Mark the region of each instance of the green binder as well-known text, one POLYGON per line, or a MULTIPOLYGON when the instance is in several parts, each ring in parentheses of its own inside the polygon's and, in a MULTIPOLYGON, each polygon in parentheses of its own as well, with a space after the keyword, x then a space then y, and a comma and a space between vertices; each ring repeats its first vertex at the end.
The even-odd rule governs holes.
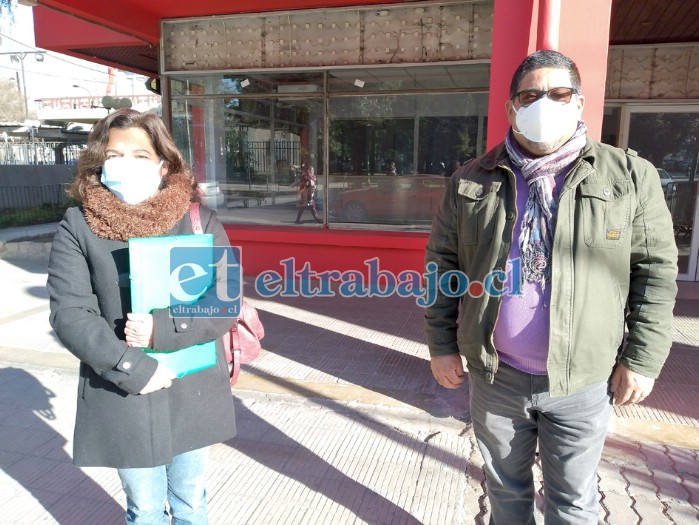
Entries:
MULTIPOLYGON (((213 234, 200 234, 198 235, 178 235, 142 238, 133 238, 128 240, 130 271, 131 303, 133 313, 150 313, 155 309, 171 307, 180 304, 190 304, 179 302, 171 297, 171 267, 170 254, 173 247, 184 247, 203 248, 196 251, 196 262, 201 265, 203 257, 208 265, 213 263, 213 234)), ((186 348, 170 351, 155 351, 146 348, 141 349, 175 373, 179 377, 216 365, 216 345, 214 340, 186 348)))

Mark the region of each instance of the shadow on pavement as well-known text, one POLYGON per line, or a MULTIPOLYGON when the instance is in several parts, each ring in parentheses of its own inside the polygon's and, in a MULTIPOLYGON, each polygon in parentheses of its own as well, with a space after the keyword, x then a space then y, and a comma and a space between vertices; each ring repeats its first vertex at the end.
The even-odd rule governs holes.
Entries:
MULTIPOLYGON (((53 519, 60 525, 73 525, 77 523, 115 523, 123 519, 124 512, 117 502, 96 482, 72 464, 72 459, 64 449, 66 439, 46 422, 56 419, 50 402, 55 395, 28 372, 15 368, 1 368, 0 376, 0 469, 32 495, 53 519)), ((15 523, 38 522, 28 517, 3 515, 2 519, 15 523)))
POLYGON ((10 254, 0 258, 3 261, 16 267, 17 268, 33 274, 47 274, 48 260, 41 257, 35 256, 28 256, 22 253, 17 253, 15 254, 10 254))
MULTIPOLYGON (((288 478, 293 479, 347 509, 363 523, 398 523, 408 525, 421 523, 414 516, 391 501, 352 478, 256 414, 236 399, 237 436, 225 444, 244 454, 256 462, 288 478)), ((393 441, 393 446, 413 450, 416 454, 431 457, 461 472, 466 471, 469 464, 467 458, 458 456, 445 450, 429 445, 430 436, 424 439, 398 431, 369 415, 324 398, 312 398, 314 392, 279 378, 271 379, 317 404, 336 412, 345 413, 348 418, 393 441)), ((357 432, 356 437, 348 436, 348 443, 352 444, 365 433, 357 432)), ((345 456, 347 451, 333 450, 331 456, 345 456)))
POLYGON ((672 419, 668 422, 687 424, 694 426, 699 422, 699 391, 697 387, 699 374, 699 348, 684 344, 675 342, 651 393, 641 406, 673 415, 672 419))
MULTIPOLYGON (((357 324, 358 329, 364 328, 380 331, 386 334, 401 337, 421 344, 425 344, 425 336, 423 326, 424 310, 417 305, 413 297, 400 297, 396 295, 390 295, 386 297, 342 297, 338 292, 338 283, 332 283, 326 286, 336 293, 336 297, 309 297, 297 296, 287 297, 280 295, 265 298, 260 296, 255 288, 255 279, 247 276, 244 280, 245 296, 255 299, 271 300, 275 303, 293 306, 314 314, 329 315, 357 324)), ((294 289, 299 292, 300 286, 298 279, 294 284, 294 289)), ((318 283, 314 281, 308 286, 319 287, 318 283)))
POLYGON ((361 337, 361 327, 357 328, 357 337, 342 334, 322 326, 315 326, 299 320, 264 311, 260 314, 266 331, 263 348, 268 352, 300 364, 303 368, 274 366, 274 375, 314 382, 313 376, 319 371, 324 377, 321 381, 337 383, 336 378, 345 383, 359 386, 393 398, 402 403, 410 405, 436 417, 453 417, 464 419, 469 417, 469 401, 467 384, 456 390, 443 389, 433 378, 427 356, 423 358, 384 346, 381 341, 373 342, 361 337))
POLYGON ((683 316, 693 318, 699 317, 699 300, 677 299, 673 313, 674 316, 683 316))

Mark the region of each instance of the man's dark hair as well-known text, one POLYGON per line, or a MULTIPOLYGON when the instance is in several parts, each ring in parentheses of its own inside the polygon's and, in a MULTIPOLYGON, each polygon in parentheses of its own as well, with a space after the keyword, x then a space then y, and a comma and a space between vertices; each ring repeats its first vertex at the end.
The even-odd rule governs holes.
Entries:
POLYGON ((526 57, 518 67, 513 76, 510 88, 510 99, 514 101, 520 83, 525 75, 534 70, 544 68, 563 69, 569 72, 571 82, 571 87, 580 91, 581 80, 577 66, 571 59, 556 51, 550 50, 541 50, 533 53, 526 57))

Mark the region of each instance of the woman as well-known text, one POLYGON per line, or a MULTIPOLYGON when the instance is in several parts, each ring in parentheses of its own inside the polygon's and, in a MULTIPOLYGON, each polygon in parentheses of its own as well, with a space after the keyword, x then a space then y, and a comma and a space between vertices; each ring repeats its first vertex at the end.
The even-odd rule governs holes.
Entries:
MULTIPOLYGON (((74 463, 79 466, 101 466, 117 468, 127 499, 126 523, 138 524, 167 524, 169 519, 165 504, 167 498, 174 523, 206 524, 206 492, 204 487, 206 446, 230 439, 235 433, 234 410, 221 338, 231 325, 230 319, 210 318, 171 318, 167 309, 154 310, 152 314, 131 314, 127 239, 131 238, 193 233, 188 212, 197 184, 161 120, 154 114, 120 109, 97 123, 90 134, 87 147, 79 159, 77 176, 68 193, 82 205, 67 210, 54 238, 49 265, 47 286, 50 297, 50 323, 64 346, 81 360, 74 442, 74 463), (217 365, 180 378, 141 350, 141 346, 158 350, 182 348, 217 339, 217 365)), ((213 233, 215 246, 230 244, 214 211, 201 207, 201 220, 206 233, 213 233)))
POLYGON ((314 168, 304 166, 302 175, 298 187, 299 197, 297 205, 298 209, 297 216, 295 222, 297 224, 302 224, 301 218, 305 209, 310 208, 313 219, 320 224, 324 221, 318 216, 315 203, 317 187, 317 178, 314 172, 314 168))

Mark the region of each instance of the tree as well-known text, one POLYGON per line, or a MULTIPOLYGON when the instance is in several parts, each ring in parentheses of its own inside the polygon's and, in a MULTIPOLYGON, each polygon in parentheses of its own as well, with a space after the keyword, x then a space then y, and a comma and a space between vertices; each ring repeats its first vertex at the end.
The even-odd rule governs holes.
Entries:
POLYGON ((25 120, 24 103, 24 99, 17 87, 16 83, 11 79, 4 79, 0 78, 0 122, 22 122, 25 120))

